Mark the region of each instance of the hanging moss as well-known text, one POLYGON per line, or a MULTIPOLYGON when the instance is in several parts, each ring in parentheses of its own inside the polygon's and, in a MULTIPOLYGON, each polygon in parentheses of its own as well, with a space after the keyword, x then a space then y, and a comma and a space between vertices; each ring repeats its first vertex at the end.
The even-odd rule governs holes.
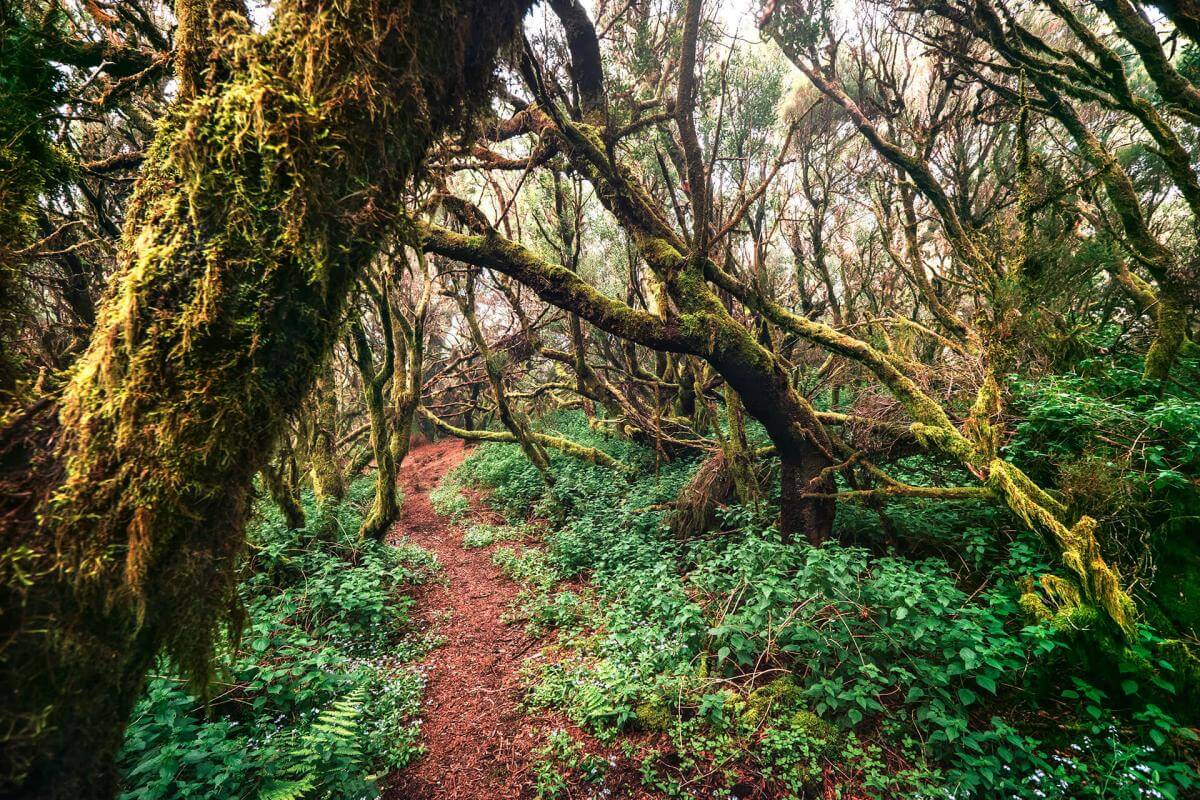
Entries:
POLYGON ((1018 468, 996 458, 990 465, 988 484, 1004 500, 1009 508, 1032 528, 1046 532, 1062 561, 1079 579, 1084 599, 1102 610, 1128 640, 1136 634, 1136 608, 1111 566, 1102 557, 1096 535, 1097 523, 1091 518, 1084 515, 1069 528, 1061 521, 1065 508, 1030 481, 1018 468))
POLYGON ((963 426, 964 432, 983 456, 990 460, 996 457, 1000 447, 1002 430, 996 422, 999 418, 1001 410, 1000 391, 993 371, 989 370, 979 390, 969 415, 963 426))
MULTIPOLYGON (((276 6, 272 31, 260 36, 231 16, 214 32, 228 78, 211 73, 193 101, 175 108, 161 126, 129 209, 122 258, 87 351, 73 371, 57 413, 41 413, 26 441, 54 440, 56 456, 43 468, 55 490, 40 507, 5 495, 0 510, 12 522, 8 553, 27 546, 44 569, 26 586, 6 585, 6 607, 26 608, 17 636, 6 639, 1 684, 18 688, 5 704, 1 729, 20 732, 4 743, 3 781, 33 794, 56 797, 110 796, 115 789, 111 766, 123 726, 146 672, 161 649, 200 686, 208 682, 212 651, 225 621, 236 620, 233 572, 242 550, 248 488, 329 351, 349 287, 376 247, 405 186, 437 132, 461 121, 483 98, 497 48, 510 37, 528 3, 475 0, 348 0, 334 4, 284 0, 276 6)), ((29 467, 41 451, 16 444, 3 448, 6 477, 29 467)))

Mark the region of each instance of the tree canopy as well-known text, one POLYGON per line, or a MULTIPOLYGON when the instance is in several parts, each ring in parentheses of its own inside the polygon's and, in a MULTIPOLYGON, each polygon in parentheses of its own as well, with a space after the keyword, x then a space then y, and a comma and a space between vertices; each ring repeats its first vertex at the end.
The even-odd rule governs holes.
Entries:
MULTIPOLYGON (((382 553, 406 499, 399 492, 415 445, 445 437, 480 445, 465 470, 511 513, 540 521, 551 559, 591 575, 607 616, 597 632, 621 627, 624 614, 656 625, 624 592, 648 575, 674 573, 725 610, 689 639, 687 621, 663 633, 749 703, 755 754, 783 746, 767 710, 777 701, 814 718, 809 740, 880 742, 940 730, 945 742, 896 747, 878 796, 985 797, 1023 783, 965 769, 967 751, 991 758, 1023 737, 1028 758, 1015 768, 1045 775, 1087 715, 1130 763, 1157 765, 1160 797, 1194 784, 1200 625, 1200 18, 1186 4, 1075 0, 23 0, 0 9, 0 518, 4 528, 2 781, 30 795, 114 796, 121 741, 157 663, 206 699, 271 583, 245 577, 263 566, 262 509, 270 506, 305 549, 347 558, 350 540, 382 553), (927 614, 946 661, 902 649, 876 659, 887 675, 851 714, 818 689, 843 671, 837 655, 874 634, 857 633, 821 647, 727 640, 724 619, 742 613, 754 586, 771 618, 810 632, 827 622, 802 610, 816 597, 836 606, 852 591, 890 636, 920 636, 888 581, 910 582, 915 597, 953 597, 954 611, 927 614), (996 665, 938 629, 947 617, 992 633, 996 665), (911 694, 941 668, 953 715, 911 694), (925 779, 926 795, 895 777, 918 762, 960 782, 925 779), (590 561, 565 543, 592 531, 590 561), (608 531, 599 499, 629 525, 608 531), (364 472, 371 501, 351 515, 364 472)), ((1060 796, 1075 796, 1120 758, 1108 751, 1079 768, 1060 796)), ((711 690, 697 701, 704 724, 721 727, 711 690)), ((615 640, 604 657, 617 664, 635 647, 615 640)), ((865 791, 869 780, 845 777, 846 791, 865 791)))

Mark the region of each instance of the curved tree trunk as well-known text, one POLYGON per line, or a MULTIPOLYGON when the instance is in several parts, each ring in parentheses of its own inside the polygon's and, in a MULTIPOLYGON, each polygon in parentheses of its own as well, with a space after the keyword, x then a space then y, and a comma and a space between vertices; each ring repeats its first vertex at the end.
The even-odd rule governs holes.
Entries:
MULTIPOLYGON (((161 126, 130 204, 122 259, 93 335, 60 400, 4 416, 0 437, 0 515, 5 525, 0 723, 7 736, 0 765, 0 791, 41 798, 111 797, 116 789, 114 758, 146 672, 161 650, 198 682, 205 683, 222 621, 235 601, 235 568, 243 549, 248 490, 332 346, 348 292, 388 227, 401 194, 436 135, 458 122, 484 98, 496 52, 515 32, 529 0, 279 0, 266 44, 240 47, 236 71, 209 70, 161 126), (338 142, 338 158, 328 158, 330 142, 338 142)), ((255 38, 247 23, 237 35, 255 38)))
POLYGON ((545 484, 552 489, 555 481, 546 452, 530 432, 528 422, 521 413, 514 409, 508 399, 500 366, 494 358, 480 327, 475 309, 474 274, 465 279, 456 298, 492 389, 498 415, 505 428, 510 431, 525 454, 537 469, 545 484))
POLYGON ((366 539, 382 540, 399 513, 396 486, 396 467, 389 441, 389 430, 383 391, 385 385, 392 377, 395 367, 395 355, 388 297, 384 294, 376 298, 380 313, 386 348, 386 358, 380 370, 376 372, 370 346, 360 322, 356 321, 351 327, 355 360, 363 385, 364 398, 370 421, 370 441, 376 464, 375 494, 373 504, 359 529, 359 537, 366 539))
POLYGON ((391 388, 393 419, 389 448, 398 471, 411 449, 412 436, 417 408, 420 402, 424 379, 425 319, 433 288, 433 281, 427 267, 424 252, 418 249, 416 253, 423 280, 422 293, 413 311, 411 324, 407 321, 399 308, 391 309, 391 318, 394 324, 393 335, 398 350, 391 388))
POLYGON ((396 486, 396 466, 389 444, 388 428, 382 390, 369 384, 365 390, 367 406, 371 422, 371 447, 376 463, 376 489, 373 504, 359 531, 359 537, 380 540, 384 538, 388 529, 399 513, 396 486))
POLYGON ((1187 338, 1187 306, 1173 293, 1165 289, 1158 294, 1157 304, 1154 309, 1155 330, 1153 342, 1147 353, 1145 360, 1144 379, 1162 384, 1166 382, 1187 338))

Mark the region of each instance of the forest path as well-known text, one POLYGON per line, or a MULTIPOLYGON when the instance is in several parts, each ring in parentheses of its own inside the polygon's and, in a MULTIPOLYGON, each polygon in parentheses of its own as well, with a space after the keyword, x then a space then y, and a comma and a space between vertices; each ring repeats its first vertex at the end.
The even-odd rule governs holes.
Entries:
MULTIPOLYGON (((428 752, 389 780, 384 800, 495 800, 526 796, 530 789, 530 751, 536 745, 535 735, 519 707, 521 688, 518 672, 524 657, 535 643, 519 626, 500 621, 517 594, 517 586, 498 571, 491 558, 491 548, 466 549, 462 546, 463 526, 435 514, 428 496, 445 474, 461 462, 468 451, 460 440, 445 440, 417 447, 407 457, 399 474, 403 495, 401 516, 390 534, 392 538, 408 537, 412 542, 437 554, 446 581, 428 584, 416 593, 415 618, 442 640, 421 665, 428 678, 423 704, 422 742, 428 752)), ((499 518, 472 496, 467 521, 498 522, 499 518)))

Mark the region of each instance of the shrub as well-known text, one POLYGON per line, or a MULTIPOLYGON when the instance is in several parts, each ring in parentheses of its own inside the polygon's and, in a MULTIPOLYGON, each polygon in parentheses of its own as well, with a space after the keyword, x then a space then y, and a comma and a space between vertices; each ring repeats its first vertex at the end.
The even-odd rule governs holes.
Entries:
POLYGON ((273 507, 260 507, 258 521, 248 530, 251 553, 239 591, 249 619, 240 641, 219 655, 219 680, 211 700, 198 699, 164 667, 150 681, 128 729, 121 757, 125 800, 251 797, 364 798, 377 796, 375 777, 402 766, 419 753, 417 721, 423 678, 405 663, 423 654, 426 643, 407 629, 410 600, 401 590, 425 579, 437 568, 434 556, 409 544, 398 547, 357 539, 357 531, 374 489, 371 478, 363 478, 353 485, 346 500, 323 518, 308 497, 309 529, 289 530, 273 507))
MULTIPOLYGON (((1087 619, 1036 621, 1021 606, 1024 576, 1053 573, 1037 538, 1005 527, 1004 513, 979 503, 929 504, 899 503, 887 509, 900 532, 920 531, 931 557, 909 558, 833 543, 818 547, 782 541, 770 523, 771 508, 726 508, 720 531, 682 543, 665 530, 663 505, 675 497, 694 465, 674 462, 625 481, 595 466, 574 464, 557 474, 554 499, 543 498, 526 480, 532 468, 514 446, 489 446, 477 450, 459 470, 465 480, 490 483, 496 501, 511 514, 556 504, 562 521, 543 535, 544 551, 497 549, 495 560, 523 584, 522 607, 544 610, 562 596, 555 580, 586 575, 596 601, 571 605, 581 616, 546 616, 545 626, 560 625, 558 655, 534 670, 530 705, 558 709, 605 741, 633 726, 670 735, 679 782, 644 761, 644 781, 664 791, 676 791, 690 773, 723 775, 735 759, 754 767, 784 796, 800 796, 826 774, 849 789, 878 797, 948 798, 969 797, 1182 797, 1196 780, 1185 754, 1187 733, 1146 694, 1067 695, 1091 670, 1075 626, 1095 624, 1087 619)), ((1127 657, 1155 676, 1171 665, 1155 661, 1154 634, 1148 629, 1127 657)), ((842 534, 875 542, 872 515, 849 512, 840 520, 842 534)), ((651 454, 592 435, 590 442, 644 466, 651 454)), ((917 459, 901 469, 934 469, 917 459)))

